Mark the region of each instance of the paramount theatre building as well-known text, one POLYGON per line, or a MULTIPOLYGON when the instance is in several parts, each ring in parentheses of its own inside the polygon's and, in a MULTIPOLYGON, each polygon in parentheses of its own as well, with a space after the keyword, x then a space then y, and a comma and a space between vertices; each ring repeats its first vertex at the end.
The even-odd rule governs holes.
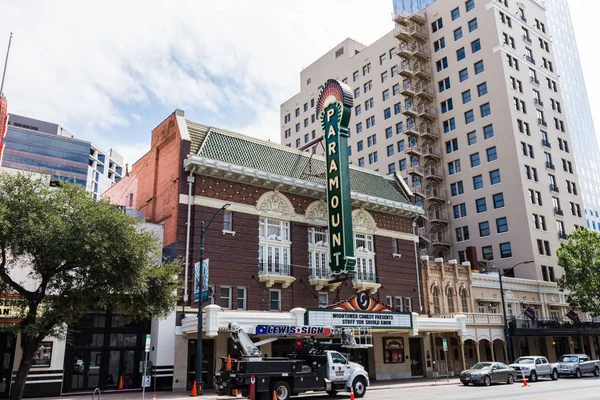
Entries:
POLYGON ((334 281, 329 266, 329 241, 325 159, 319 156, 186 120, 183 111, 177 110, 153 130, 150 151, 137 161, 129 174, 104 194, 111 202, 141 211, 147 221, 164 225, 165 253, 182 260, 182 291, 176 314, 172 390, 190 389, 194 379, 196 350, 198 297, 194 285, 196 267, 199 263, 200 224, 206 223, 204 260, 209 272, 210 299, 204 304, 202 341, 204 349, 203 366, 204 387, 210 388, 215 369, 220 367, 219 358, 236 353, 227 331, 228 323, 235 322, 258 339, 276 334, 281 339, 260 348, 267 356, 283 356, 293 348, 293 333, 278 330, 277 326, 310 326, 363 328, 359 341, 371 345, 351 350, 351 357, 365 366, 373 379, 395 379, 426 375, 431 369, 427 329, 460 330, 460 321, 450 318, 435 320, 417 315, 423 307, 415 248, 414 222, 424 211, 412 203, 412 194, 400 179, 353 166, 349 168, 348 214, 353 226, 345 238, 354 254, 356 272, 347 279, 334 281))

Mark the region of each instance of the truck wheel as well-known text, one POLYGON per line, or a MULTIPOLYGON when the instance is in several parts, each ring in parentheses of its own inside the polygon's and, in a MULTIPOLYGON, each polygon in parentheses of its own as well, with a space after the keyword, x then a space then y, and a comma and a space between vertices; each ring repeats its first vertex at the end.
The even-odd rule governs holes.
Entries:
POLYGON ((559 377, 558 371, 556 369, 552 371, 551 378, 553 380, 557 380, 559 377))
POLYGON ((595 377, 599 377, 600 375, 600 370, 598 366, 596 366, 594 370, 594 375, 595 377))
POLYGON ((327 394, 331 397, 335 397, 337 395, 338 391, 333 391, 334 390, 330 391, 327 391, 327 394))
POLYGON ((291 396, 291 391, 290 387, 288 383, 284 381, 279 381, 274 384, 273 388, 273 392, 275 392, 275 396, 277 400, 289 400, 291 396))
POLYGON ((575 377, 577 378, 581 378, 582 376, 582 374, 579 368, 577 370, 576 368, 575 377))
POLYGON ((354 381, 352 386, 355 398, 361 398, 365 395, 366 391, 366 383, 365 379, 361 377, 357 377, 354 381))
POLYGON ((529 380, 531 381, 529 382, 536 382, 538 379, 536 371, 531 371, 529 380))

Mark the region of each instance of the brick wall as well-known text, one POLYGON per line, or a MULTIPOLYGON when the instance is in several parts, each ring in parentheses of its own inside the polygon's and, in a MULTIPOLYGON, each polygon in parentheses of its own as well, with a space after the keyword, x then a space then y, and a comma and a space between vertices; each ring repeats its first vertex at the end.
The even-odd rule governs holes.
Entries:
POLYGON ((185 176, 183 171, 182 162, 189 152, 190 145, 188 141, 182 142, 174 112, 152 131, 151 150, 133 164, 131 173, 109 189, 104 195, 111 203, 125 206, 129 208, 130 195, 133 195, 133 208, 142 211, 146 221, 154 223, 164 223, 164 238, 165 248, 171 245, 177 240, 177 214, 179 206, 179 192, 187 193, 185 179, 182 185, 180 177, 185 176))
MULTIPOLYGON (((235 235, 223 234, 223 213, 218 213, 205 235, 205 258, 210 259, 210 284, 215 286, 215 300, 218 305, 220 286, 232 286, 232 305, 235 310, 237 287, 247 287, 247 309, 269 311, 269 288, 258 281, 258 216, 237 212, 232 212, 235 235)), ((392 255, 392 238, 375 235, 374 242, 376 256, 375 263, 380 282, 384 285, 374 297, 385 303, 386 296, 394 296, 411 297, 414 311, 418 311, 417 285, 413 241, 398 240, 398 250, 402 255, 401 259, 392 255)), ((272 289, 281 289, 282 296, 281 305, 283 310, 289 310, 295 307, 303 307, 314 308, 318 307, 318 293, 308 282, 308 225, 300 223, 290 223, 292 275, 297 279, 289 288, 283 289, 280 284, 275 284, 272 289)), ((218 209, 201 206, 194 206, 192 215, 193 225, 193 236, 191 240, 190 265, 188 281, 188 290, 191 297, 194 276, 193 265, 199 260, 200 224, 203 219, 207 223, 218 209)), ((179 211, 178 238, 178 252, 182 260, 185 256, 185 241, 187 205, 182 204, 179 211)), ((347 281, 338 292, 329 292, 329 303, 347 299, 355 294, 356 290, 352 288, 352 281, 347 281)), ((220 193, 227 193, 221 189, 220 193)))

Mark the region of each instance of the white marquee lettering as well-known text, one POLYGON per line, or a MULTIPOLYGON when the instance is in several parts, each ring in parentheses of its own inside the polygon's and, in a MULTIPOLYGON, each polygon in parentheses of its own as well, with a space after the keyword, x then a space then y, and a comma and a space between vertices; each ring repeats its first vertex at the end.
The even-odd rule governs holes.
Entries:
POLYGON ((340 261, 339 258, 341 254, 340 252, 335 252, 337 253, 333 253, 334 258, 335 256, 336 264, 340 265, 339 264, 340 261))
POLYGON ((336 110, 334 109, 336 108, 329 108, 331 109, 327 110, 327 122, 329 122, 330 121, 332 116, 334 115, 336 110))
POLYGON ((334 125, 330 125, 328 133, 327 138, 329 138, 333 136, 336 136, 337 134, 333 126, 334 125))
POLYGON ((337 208, 339 205, 339 197, 336 195, 331 198, 330 204, 333 209, 337 208))
POLYGON ((338 169, 337 164, 335 160, 331 160, 329 171, 329 173, 332 173, 334 171, 338 171, 338 169))
POLYGON ((329 189, 330 191, 334 189, 339 189, 339 176, 334 177, 336 178, 329 178, 329 189))
POLYGON ((336 153, 336 147, 337 143, 335 142, 330 142, 328 145, 328 155, 332 155, 336 153))
POLYGON ((340 225, 340 214, 338 213, 331 215, 331 225, 334 227, 336 227, 340 225), (336 219, 337 216, 337 221, 336 219))
POLYGON ((333 247, 337 246, 341 246, 341 233, 339 232, 332 235, 332 245, 333 247))

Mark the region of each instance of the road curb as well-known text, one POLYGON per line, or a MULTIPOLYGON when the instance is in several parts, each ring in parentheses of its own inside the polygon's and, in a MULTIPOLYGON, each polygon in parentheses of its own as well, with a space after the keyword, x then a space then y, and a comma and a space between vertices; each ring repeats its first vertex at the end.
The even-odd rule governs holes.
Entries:
POLYGON ((378 390, 385 390, 405 388, 414 388, 423 387, 442 386, 455 385, 461 382, 458 381, 456 382, 440 382, 436 383, 434 382, 430 382, 419 384, 402 384, 386 386, 369 386, 368 391, 378 390))

